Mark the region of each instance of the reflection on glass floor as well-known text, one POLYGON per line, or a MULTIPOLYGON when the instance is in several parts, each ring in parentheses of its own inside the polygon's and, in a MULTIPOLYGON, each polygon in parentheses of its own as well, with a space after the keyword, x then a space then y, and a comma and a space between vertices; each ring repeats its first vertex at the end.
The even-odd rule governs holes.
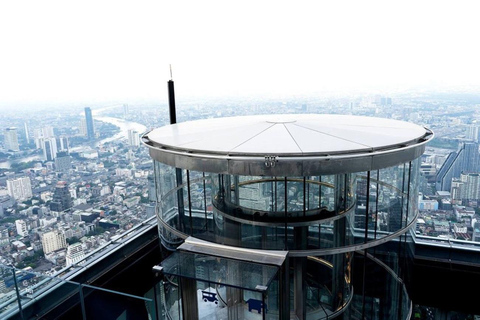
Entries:
POLYGON ((225 246, 209 244, 195 239, 186 240, 178 250, 162 261, 161 265, 163 277, 163 290, 165 297, 165 309, 169 311, 170 319, 279 319, 279 292, 278 273, 285 260, 286 253, 282 252, 246 250, 235 250, 225 246), (258 261, 272 263, 272 265, 263 264, 258 261), (188 305, 179 305, 188 300, 188 305))
MULTIPOLYGON (((225 302, 226 290, 226 286, 217 286, 216 288, 212 287, 209 287, 204 290, 200 289, 197 289, 198 319, 203 320, 212 319, 219 320, 228 319, 228 314, 234 314, 236 319, 242 320, 257 320, 262 319, 262 302, 259 300, 251 298, 246 302, 242 300, 242 301, 233 305, 234 306, 227 307, 225 302)), ((179 310, 180 310, 178 301, 175 301, 168 310, 169 315, 171 319, 179 319, 179 310)), ((278 314, 268 315, 268 302, 267 305, 267 311, 265 319, 278 319, 278 314)))
MULTIPOLYGON (((197 290, 197 297, 199 313, 199 319, 215 319, 219 320, 224 319, 228 319, 228 312, 232 313, 236 315, 237 319, 253 320, 262 319, 261 310, 261 301, 257 300, 248 302, 241 302, 228 308, 225 301, 226 291, 226 286, 219 286, 215 288, 210 287, 205 290, 197 290), (216 296, 217 301, 211 301, 206 298, 206 292, 216 296)), ((267 311, 266 319, 269 319, 267 311)))

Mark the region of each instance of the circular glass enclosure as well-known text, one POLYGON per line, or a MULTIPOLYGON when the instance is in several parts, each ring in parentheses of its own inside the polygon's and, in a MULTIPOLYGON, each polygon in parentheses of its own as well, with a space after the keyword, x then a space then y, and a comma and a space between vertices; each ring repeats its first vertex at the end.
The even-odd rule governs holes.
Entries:
POLYGON ((162 127, 144 135, 143 142, 147 145, 154 160, 159 208, 158 215, 164 244, 171 247, 187 236, 193 236, 204 240, 247 248, 290 250, 290 255, 303 256, 329 254, 350 251, 371 246, 401 234, 415 221, 417 192, 418 158, 424 151, 425 144, 432 136, 430 131, 416 125, 395 120, 339 115, 268 115, 212 119, 189 122, 162 127), (298 242, 294 233, 300 227, 306 234, 304 241, 298 242))
POLYGON ((291 309, 296 315, 308 314, 320 319, 336 313, 347 306, 351 298, 350 271, 353 252, 384 243, 405 233, 416 222, 417 208, 419 158, 432 134, 429 130, 410 123, 387 119, 351 116, 312 115, 269 115, 201 120, 166 126, 146 133, 142 138, 154 161, 159 228, 162 245, 173 250, 189 236, 215 243, 239 248, 287 251, 292 263, 292 284, 301 281, 304 289, 292 295, 291 309), (303 272, 302 279, 296 279, 297 270, 303 272), (329 272, 314 272, 325 267, 329 272), (298 300, 308 301, 307 306, 298 300))

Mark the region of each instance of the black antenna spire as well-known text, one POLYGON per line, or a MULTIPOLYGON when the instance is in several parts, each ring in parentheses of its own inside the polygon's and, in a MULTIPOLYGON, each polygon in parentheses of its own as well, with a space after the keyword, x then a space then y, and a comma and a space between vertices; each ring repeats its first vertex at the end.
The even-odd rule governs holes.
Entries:
POLYGON ((171 78, 168 82, 168 86, 169 106, 170 124, 176 124, 176 107, 175 103, 174 84, 172 74, 172 69, 170 64, 170 74, 171 78))

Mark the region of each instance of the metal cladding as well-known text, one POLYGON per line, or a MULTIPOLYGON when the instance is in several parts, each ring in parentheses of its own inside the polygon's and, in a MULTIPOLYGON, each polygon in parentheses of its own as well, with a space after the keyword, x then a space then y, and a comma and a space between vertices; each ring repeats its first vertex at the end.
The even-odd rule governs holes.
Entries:
POLYGON ((310 114, 295 114, 293 115, 261 115, 210 119, 193 121, 165 126, 146 133, 141 140, 149 147, 151 157, 155 160, 175 167, 206 172, 223 173, 242 175, 279 176, 283 175, 296 176, 358 172, 380 169, 409 161, 417 158, 424 152, 425 144, 434 136, 430 130, 411 123, 389 119, 344 115, 310 114))

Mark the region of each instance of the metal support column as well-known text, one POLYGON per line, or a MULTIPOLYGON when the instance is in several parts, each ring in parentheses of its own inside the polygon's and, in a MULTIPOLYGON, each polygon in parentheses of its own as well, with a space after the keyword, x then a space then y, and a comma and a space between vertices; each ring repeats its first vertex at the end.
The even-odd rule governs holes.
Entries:
MULTIPOLYGON (((300 319, 306 319, 306 283, 305 279, 306 273, 307 257, 297 257, 293 259, 293 266, 294 272, 293 276, 294 284, 294 307, 296 316, 300 319)), ((308 227, 295 227, 294 232, 294 242, 298 250, 305 250, 307 247, 307 243, 308 227)))
POLYGON ((184 277, 180 277, 181 296, 182 300, 182 306, 183 320, 198 320, 198 308, 197 293, 196 280, 184 277))

